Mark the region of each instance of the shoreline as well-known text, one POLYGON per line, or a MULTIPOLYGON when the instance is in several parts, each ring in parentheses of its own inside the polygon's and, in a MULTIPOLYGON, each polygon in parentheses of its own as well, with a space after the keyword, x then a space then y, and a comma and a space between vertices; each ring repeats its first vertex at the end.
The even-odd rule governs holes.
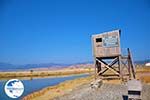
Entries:
POLYGON ((63 76, 74 75, 79 74, 90 73, 94 70, 83 69, 79 68, 77 69, 68 69, 54 70, 50 71, 52 70, 42 71, 32 71, 34 72, 28 71, 21 71, 7 72, 0 72, 0 78, 1 80, 5 79, 16 78, 34 78, 38 77, 36 78, 41 77, 41 78, 48 77, 55 77, 59 76, 57 77, 63 76))
MULTIPOLYGON (((40 99, 49 100, 53 100, 54 98, 69 94, 72 91, 83 85, 86 85, 91 83, 94 79, 94 75, 92 75, 90 76, 84 77, 71 80, 67 80, 58 84, 53 86, 49 86, 42 89, 34 92, 23 97, 22 100, 42 100, 40 99)), ((119 80, 112 80, 114 81, 110 80, 109 81, 107 80, 102 81, 105 83, 114 84, 121 84, 121 81, 119 80)))
MULTIPOLYGON (((28 80, 39 79, 43 78, 41 79, 47 78, 51 78, 64 77, 72 76, 85 75, 91 75, 88 73, 81 73, 79 74, 73 74, 67 75, 63 75, 57 76, 59 75, 55 76, 47 76, 39 77, 41 76, 35 77, 16 77, 17 79, 24 80, 28 80)), ((10 80, 9 79, 11 78, 1 78, 0 81, 10 80)))
POLYGON ((67 80, 58 84, 53 86, 49 86, 42 89, 34 92, 30 94, 27 94, 29 95, 23 97, 22 100, 40 100, 45 98, 45 96, 47 100, 51 100, 55 98, 56 97, 61 96, 65 94, 69 93, 77 87, 82 85, 85 84, 89 83, 93 80, 94 76, 89 76, 85 77, 79 78, 72 80, 67 80))
MULTIPOLYGON (((57 97, 60 97, 69 93, 78 87, 79 87, 85 84, 88 84, 94 80, 94 76, 88 76, 88 77, 73 79, 75 80, 69 80, 62 82, 59 84, 53 86, 49 86, 42 89, 34 92, 22 98, 22 100, 40 100, 42 99, 51 100, 57 97)), ((146 69, 144 68, 137 68, 136 75, 137 73, 137 78, 135 78, 142 81, 142 82, 150 85, 150 68, 145 67, 147 68, 146 69)), ((105 80, 102 82, 106 83, 113 84, 121 84, 121 81, 119 80, 105 80)))
MULTIPOLYGON (((72 69, 66 68, 65 69, 49 70, 41 70, 43 71, 38 70, 34 70, 30 71, 32 70, 26 71, 15 71, 1 72, 0 70, 0 79, 4 79, 15 78, 20 78, 24 77, 22 78, 26 77, 29 78, 36 77, 40 77, 55 76, 59 76, 70 75, 77 74, 88 73, 92 73, 94 72, 94 68, 89 69, 87 68, 76 68, 72 69)), ((143 73, 150 72, 150 68, 148 67, 136 67, 136 73, 141 73, 141 72, 143 73)))

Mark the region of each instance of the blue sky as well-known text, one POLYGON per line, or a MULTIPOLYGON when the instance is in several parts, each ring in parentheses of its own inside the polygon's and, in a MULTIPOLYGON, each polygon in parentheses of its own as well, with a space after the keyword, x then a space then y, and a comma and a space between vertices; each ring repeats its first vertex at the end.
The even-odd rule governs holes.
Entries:
POLYGON ((79 62, 92 61, 91 39, 91 35, 97 33, 108 31, 115 29, 122 29, 121 38, 121 44, 122 48, 127 48, 128 46, 131 50, 135 61, 136 60, 144 60, 150 57, 150 0, 1 0, 0 3, 0 62, 6 62, 14 64, 40 63, 47 63, 51 62, 56 63, 75 63, 79 62))

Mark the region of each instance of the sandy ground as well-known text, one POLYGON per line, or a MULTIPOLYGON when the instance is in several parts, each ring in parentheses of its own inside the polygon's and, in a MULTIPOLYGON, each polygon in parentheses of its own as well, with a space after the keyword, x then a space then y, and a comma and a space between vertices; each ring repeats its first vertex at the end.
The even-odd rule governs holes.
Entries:
MULTIPOLYGON (((100 88, 96 89, 94 89, 90 88, 89 84, 83 85, 79 87, 73 91, 68 94, 66 94, 66 95, 55 98, 54 100, 127 100, 127 85, 125 84, 120 84, 122 85, 116 84, 108 84, 107 83, 103 84, 100 88)), ((142 100, 150 100, 150 94, 149 96, 150 90, 150 85, 143 84, 145 85, 143 85, 142 96, 142 100)))

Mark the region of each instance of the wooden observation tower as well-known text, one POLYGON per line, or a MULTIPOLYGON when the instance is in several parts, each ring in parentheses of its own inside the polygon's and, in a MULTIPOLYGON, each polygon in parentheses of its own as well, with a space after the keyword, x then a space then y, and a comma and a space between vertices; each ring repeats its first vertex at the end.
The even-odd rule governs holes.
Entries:
POLYGON ((131 54, 129 48, 127 50, 127 55, 122 55, 121 51, 120 42, 120 37, 121 31, 119 30, 113 30, 115 31, 105 32, 100 34, 92 35, 92 40, 93 52, 95 67, 95 78, 97 78, 99 77, 103 79, 106 78, 118 78, 123 79, 127 78, 132 79, 130 78, 135 78, 135 69, 132 60, 131 54))

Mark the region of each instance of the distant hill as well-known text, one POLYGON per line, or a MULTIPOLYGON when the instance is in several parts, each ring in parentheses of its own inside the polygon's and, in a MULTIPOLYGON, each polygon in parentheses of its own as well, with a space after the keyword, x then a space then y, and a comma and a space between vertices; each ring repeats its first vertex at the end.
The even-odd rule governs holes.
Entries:
MULTIPOLYGON (((69 64, 63 64, 49 63, 34 64, 15 65, 7 63, 4 63, 0 62, 0 71, 7 71, 22 70, 28 70, 32 69, 39 70, 56 69, 65 68, 67 67, 72 68, 83 68, 94 67, 93 64, 93 62, 92 61, 88 62, 79 63, 69 64)), ((144 60, 140 61, 136 61, 133 63, 138 64, 144 64, 148 62, 150 62, 150 60, 144 60)))
POLYGON ((0 71, 7 71, 20 70, 25 70, 37 68, 41 68, 54 67, 61 67, 68 66, 68 64, 60 64, 50 63, 36 64, 31 64, 19 65, 15 65, 7 63, 2 63, 1 61, 0 66, 0 71))
POLYGON ((150 62, 150 59, 146 59, 148 60, 141 60, 133 62, 136 64, 145 64, 149 62, 150 62))
POLYGON ((15 65, 7 63, 2 63, 1 61, 0 66, 0 70, 12 69, 13 67, 15 70, 16 66, 15 65))
MULTIPOLYGON (((85 62, 81 63, 67 64, 63 64, 49 63, 34 64, 29 64, 19 65, 15 65, 13 64, 0 62, 0 71, 10 71, 21 70, 25 70, 36 69, 34 70, 42 69, 40 70, 45 69, 58 69, 66 67, 74 68, 75 67, 80 67, 80 64, 82 66, 87 64, 91 64, 93 62, 85 62)), ((84 67, 86 67, 85 65, 84 67)))

